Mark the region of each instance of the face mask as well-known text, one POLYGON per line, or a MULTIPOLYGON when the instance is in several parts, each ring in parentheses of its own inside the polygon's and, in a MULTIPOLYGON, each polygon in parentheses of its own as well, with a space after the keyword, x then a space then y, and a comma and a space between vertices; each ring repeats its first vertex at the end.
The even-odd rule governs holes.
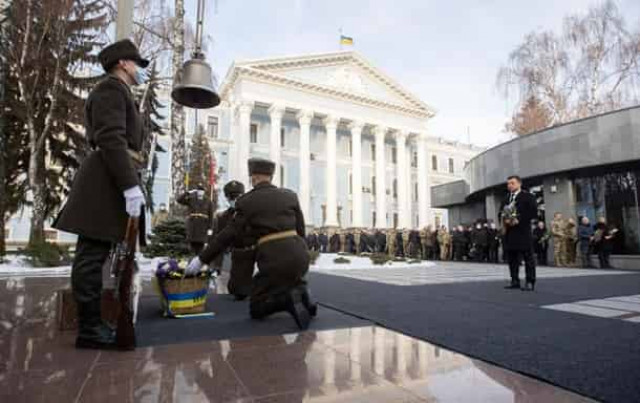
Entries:
POLYGON ((234 209, 236 202, 235 200, 231 200, 230 202, 229 200, 229 205, 232 209, 233 207, 234 209))
POLYGON ((477 229, 481 229, 483 227, 481 225, 477 225, 476 227, 477 229))
POLYGON ((143 84, 146 80, 146 75, 144 71, 139 67, 135 65, 134 66, 135 70, 133 74, 132 74, 128 72, 129 75, 134 82, 135 85, 139 85, 143 84))
POLYGON ((198 190, 196 193, 198 197, 202 198, 204 195, 204 191, 202 190, 198 190))

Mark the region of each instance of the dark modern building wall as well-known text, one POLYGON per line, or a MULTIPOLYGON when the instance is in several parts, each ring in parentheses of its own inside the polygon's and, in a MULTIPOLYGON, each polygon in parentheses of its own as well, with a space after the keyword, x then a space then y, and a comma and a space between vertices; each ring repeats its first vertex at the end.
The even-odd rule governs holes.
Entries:
MULTIPOLYGON (((636 245, 640 240, 640 209, 638 205, 640 181, 640 106, 620 110, 569 123, 526 136, 520 137, 483 152, 469 162, 465 171, 465 180, 432 187, 432 207, 448 208, 450 224, 464 223, 480 218, 496 220, 500 203, 506 192, 505 182, 508 175, 517 174, 524 178, 525 185, 542 187, 544 195, 545 220, 548 227, 554 212, 561 212, 566 217, 576 218, 588 212, 592 217, 605 210, 617 217, 624 216, 628 234, 633 237, 636 245), (603 204, 585 207, 584 201, 578 202, 581 196, 576 194, 578 184, 585 179, 600 192, 606 192, 598 196, 603 204), (625 190, 618 187, 620 179, 632 181, 625 190), (611 212, 608 206, 613 199, 618 206, 611 212), (625 205, 619 204, 620 194, 628 199, 625 205), (619 189, 611 190, 612 185, 619 189)), ((614 258, 613 263, 619 267, 640 269, 638 255, 614 258)), ((631 246, 633 255, 638 246, 631 246)))
POLYGON ((582 168, 612 164, 640 159, 640 107, 634 107, 572 122, 529 135, 517 138, 487 150, 469 161, 465 173, 471 194, 503 184, 507 176, 517 173, 524 178, 550 175, 582 168))

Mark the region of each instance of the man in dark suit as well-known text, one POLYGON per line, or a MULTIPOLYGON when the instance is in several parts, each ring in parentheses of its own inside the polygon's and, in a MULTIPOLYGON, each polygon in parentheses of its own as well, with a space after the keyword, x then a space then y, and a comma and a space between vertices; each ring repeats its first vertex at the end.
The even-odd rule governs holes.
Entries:
POLYGON ((533 248, 533 243, 531 227, 531 221, 537 217, 537 203, 534 196, 521 188, 521 178, 514 175, 508 178, 507 185, 509 192, 508 198, 504 202, 501 211, 501 217, 504 228, 504 245, 510 270, 511 284, 506 289, 520 289, 519 270, 520 264, 524 259, 526 275, 526 282, 523 291, 534 291, 536 276, 536 269, 533 248))
MULTIPOLYGON (((71 275, 72 288, 78 311, 78 335, 76 341, 76 348, 113 348, 115 344, 114 332, 101 320, 102 268, 109 255, 112 244, 124 240, 128 217, 140 217, 145 198, 142 191, 139 170, 145 166, 144 158, 140 155, 145 134, 142 121, 132 93, 131 86, 143 83, 143 76, 140 69, 148 66, 149 61, 141 57, 137 48, 130 40, 126 39, 110 44, 98 54, 98 58, 107 75, 93 88, 85 103, 85 122, 86 136, 92 150, 83 161, 75 176, 71 190, 65 205, 53 224, 54 228, 78 235, 71 275)), ((144 234, 144 228, 140 228, 140 233, 144 234)))
POLYGON ((304 219, 297 196, 293 191, 275 186, 271 182, 276 165, 271 161, 259 158, 251 158, 248 163, 253 189, 237 199, 233 218, 225 228, 215 236, 202 252, 189 263, 186 272, 190 274, 199 272, 204 265, 210 262, 238 239, 251 239, 254 246, 258 272, 253 278, 250 300, 250 314, 253 319, 261 319, 280 311, 286 311, 290 313, 300 329, 306 329, 312 316, 316 315, 317 308, 310 298, 304 278, 309 268, 310 257, 305 239, 305 226, 304 219))

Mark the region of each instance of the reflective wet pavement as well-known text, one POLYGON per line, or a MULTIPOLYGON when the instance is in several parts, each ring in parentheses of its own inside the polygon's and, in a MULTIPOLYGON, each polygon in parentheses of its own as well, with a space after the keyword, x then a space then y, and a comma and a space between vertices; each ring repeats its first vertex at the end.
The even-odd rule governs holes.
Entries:
POLYGON ((104 352, 73 349, 74 333, 57 331, 55 291, 69 283, 65 278, 0 278, 0 402, 219 402, 234 401, 281 402, 421 402, 581 402, 590 400, 553 386, 467 357, 377 326, 252 338, 141 348, 133 352, 104 352))

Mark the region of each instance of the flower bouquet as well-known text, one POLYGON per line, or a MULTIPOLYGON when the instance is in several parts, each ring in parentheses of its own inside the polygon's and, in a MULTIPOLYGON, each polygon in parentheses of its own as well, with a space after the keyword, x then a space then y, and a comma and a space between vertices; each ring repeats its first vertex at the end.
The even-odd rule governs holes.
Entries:
POLYGON ((506 232, 507 228, 517 225, 519 222, 519 215, 514 201, 504 206, 501 213, 502 221, 503 224, 502 228, 503 232, 506 232))
POLYGON ((174 259, 170 259, 158 263, 154 279, 154 284, 161 297, 163 315, 169 317, 178 317, 185 315, 201 314, 205 312, 205 307, 208 291, 212 281, 212 276, 210 271, 203 271, 193 276, 189 276, 185 275, 185 268, 188 263, 186 260, 179 261, 174 259))

